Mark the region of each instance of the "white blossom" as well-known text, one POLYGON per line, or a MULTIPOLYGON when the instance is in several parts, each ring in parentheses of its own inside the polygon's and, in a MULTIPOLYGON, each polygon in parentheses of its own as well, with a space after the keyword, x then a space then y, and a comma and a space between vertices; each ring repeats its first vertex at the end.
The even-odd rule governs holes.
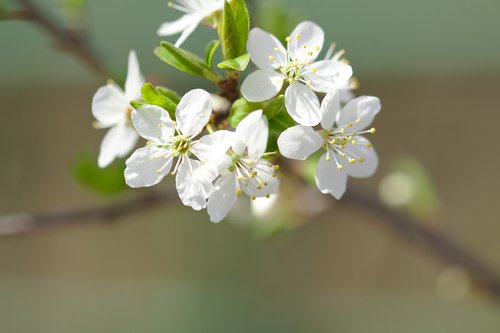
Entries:
POLYGON ((196 139, 208 123, 212 110, 212 101, 209 93, 200 89, 196 89, 187 93, 181 100, 176 110, 176 121, 172 120, 167 111, 160 107, 152 105, 144 106, 132 112, 132 120, 140 136, 149 141, 144 148, 138 149, 126 162, 125 178, 128 185, 135 188, 152 186, 160 182, 173 168, 172 175, 176 175, 176 187, 183 204, 191 207, 196 210, 204 209, 207 205, 206 200, 213 191, 213 182, 217 175, 215 163, 225 155, 231 145, 233 133, 223 130, 196 139))
POLYGON ((103 168, 112 163, 115 159, 127 156, 137 143, 138 136, 130 120, 130 114, 132 110, 129 102, 141 98, 141 88, 145 81, 141 72, 136 54, 134 50, 129 52, 128 64, 128 71, 124 91, 116 84, 112 82, 98 89, 93 98, 92 105, 92 111, 93 115, 97 120, 94 127, 101 128, 110 128, 103 140, 101 144, 98 162, 99 167, 103 168))
POLYGON ((264 159, 268 138, 268 125, 266 117, 262 115, 262 109, 251 113, 244 119, 239 124, 236 129, 230 151, 231 155, 225 155, 219 166, 219 170, 220 176, 215 183, 215 192, 209 197, 207 210, 211 221, 215 223, 219 222, 226 217, 236 202, 238 197, 244 193, 249 196, 254 200, 261 197, 269 197, 278 192, 279 185, 279 181, 275 173, 278 167, 273 165, 264 159))
MULTIPOLYGON (((340 100, 342 104, 345 104, 356 97, 353 91, 359 88, 359 82, 355 77, 351 77, 351 78, 338 88, 340 95, 340 100)), ((325 60, 330 60, 339 61, 344 63, 349 64, 348 60, 344 57, 345 53, 345 49, 341 49, 337 51, 336 50, 337 47, 335 43, 332 43, 327 51, 325 56, 325 60)))
POLYGON ((289 128, 280 135, 278 142, 280 153, 286 157, 298 160, 304 160, 320 149, 327 150, 320 159, 316 171, 316 184, 322 193, 330 194, 339 200, 345 192, 348 176, 358 178, 371 177, 378 167, 378 158, 372 145, 362 134, 375 133, 375 128, 366 130, 382 107, 377 97, 364 96, 351 100, 341 109, 339 92, 328 93, 321 104, 322 117, 321 122, 322 130, 316 131, 311 127, 300 125, 289 128))
POLYGON ((287 39, 287 49, 280 43, 276 37, 258 28, 252 29, 249 35, 247 49, 251 56, 252 62, 260 69, 248 76, 242 85, 241 92, 246 99, 252 102, 258 102, 270 99, 278 94, 282 89, 285 82, 289 85, 285 92, 285 104, 289 113, 295 121, 302 125, 309 126, 315 126, 320 122, 321 116, 320 104, 315 92, 329 93, 345 85, 352 75, 352 67, 337 60, 316 60, 322 49, 324 42, 324 31, 314 23, 305 21, 299 24, 287 39))
POLYGON ((176 0, 177 3, 169 2, 169 7, 176 9, 185 13, 186 14, 176 21, 163 23, 160 27, 157 32, 159 36, 169 36, 181 33, 181 35, 174 46, 180 47, 202 21, 218 11, 223 9, 225 0, 176 0))

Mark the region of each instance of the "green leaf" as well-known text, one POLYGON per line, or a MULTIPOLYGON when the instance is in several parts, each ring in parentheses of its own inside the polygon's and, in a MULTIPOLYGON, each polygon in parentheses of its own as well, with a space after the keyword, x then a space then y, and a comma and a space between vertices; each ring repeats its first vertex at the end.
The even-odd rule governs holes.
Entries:
POLYGON ((244 0, 231 0, 230 4, 232 8, 232 12, 234 16, 234 20, 236 24, 237 28, 238 40, 238 55, 242 55, 242 54, 246 53, 246 46, 248 38, 250 27, 250 18, 248 10, 246 4, 244 0))
POLYGON ((247 101, 245 98, 240 98, 234 102, 231 108, 230 113, 229 122, 232 127, 236 128, 240 121, 244 119, 251 112, 256 110, 263 109, 264 104, 263 102, 255 103, 247 101))
POLYGON ((204 60, 190 52, 176 47, 172 44, 164 41, 165 42, 161 42, 161 46, 157 47, 154 52, 160 59, 175 68, 179 70, 192 75, 205 77, 214 82, 218 82, 222 79, 215 73, 214 73, 204 60))
POLYGON ((175 103, 158 90, 151 83, 147 83, 142 86, 141 92, 143 100, 148 104, 160 106, 161 107, 168 111, 171 117, 174 117, 177 106, 177 104, 175 103))
POLYGON ((159 93, 162 94, 176 104, 177 104, 180 102, 181 98, 179 94, 173 90, 170 89, 162 86, 157 86, 156 88, 159 93))
POLYGON ((238 30, 230 3, 224 0, 224 8, 221 21, 219 24, 219 34, 222 47, 223 58, 226 60, 233 59, 239 56, 239 49, 238 30))
POLYGON ((227 60, 219 64, 218 63, 218 67, 222 69, 226 69, 238 71, 244 71, 247 67, 250 61, 250 54, 245 54, 243 55, 238 57, 234 59, 227 60))
POLYGON ((76 157, 72 167, 72 172, 75 178, 84 186, 96 192, 103 194, 115 194, 126 191, 128 188, 124 179, 124 175, 125 163, 122 161, 117 161, 104 169, 99 168, 97 164, 97 157, 92 154, 87 153, 83 153, 76 157))
POLYGON ((208 66, 208 67, 212 68, 213 66, 213 58, 215 54, 215 53, 220 46, 220 44, 221 44, 219 40, 213 40, 207 45, 206 52, 206 62, 208 66))
POLYGON ((131 101, 130 104, 132 108, 137 109, 145 105, 145 103, 140 101, 131 101))

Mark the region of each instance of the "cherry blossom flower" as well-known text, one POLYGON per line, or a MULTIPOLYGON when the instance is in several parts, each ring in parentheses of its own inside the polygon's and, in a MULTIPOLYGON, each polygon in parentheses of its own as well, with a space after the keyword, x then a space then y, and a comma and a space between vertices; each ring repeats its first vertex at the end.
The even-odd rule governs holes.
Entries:
POLYGON ((139 135, 149 141, 146 146, 137 150, 126 162, 125 178, 128 185, 133 188, 142 187, 149 187, 157 184, 168 174, 176 175, 176 187, 183 204, 191 207, 196 210, 204 209, 207 205, 206 200, 213 191, 213 182, 217 176, 217 169, 214 162, 220 160, 226 153, 231 145, 233 133, 223 130, 195 139, 202 131, 208 123, 212 110, 212 101, 209 93, 200 89, 196 89, 187 93, 181 100, 176 110, 176 121, 172 120, 167 111, 160 107, 152 105, 146 105, 132 112, 132 120, 139 135), (174 169, 170 172, 173 165, 174 169))
POLYGON ((247 45, 247 49, 251 56, 252 62, 260 69, 248 76, 242 85, 241 92, 246 99, 252 102, 258 102, 267 100, 277 95, 282 89, 285 82, 289 85, 285 92, 285 104, 289 113, 295 121, 302 125, 309 126, 315 126, 320 122, 321 112, 319 100, 315 92, 329 93, 345 85, 352 75, 352 67, 337 60, 327 60, 315 61, 320 53, 324 43, 324 31, 314 23, 305 21, 299 24, 287 39, 287 49, 272 35, 258 28, 254 28, 250 32, 247 45))
POLYGON ((98 165, 102 168, 106 167, 116 159, 127 156, 137 144, 138 136, 130 120, 130 115, 132 108, 128 102, 141 98, 141 87, 145 82, 140 70, 139 63, 135 51, 133 50, 129 52, 128 65, 128 71, 125 86, 125 90, 123 90, 116 84, 113 81, 98 89, 93 98, 92 105, 92 111, 93 115, 97 120, 94 125, 97 128, 110 128, 102 141, 100 149, 100 154, 98 158, 98 165))
POLYGON ((282 133, 278 140, 278 146, 282 155, 291 159, 304 160, 320 149, 327 150, 320 159, 316 171, 316 184, 322 193, 330 194, 339 200, 345 192, 348 176, 359 178, 369 177, 374 174, 378 166, 378 157, 371 143, 362 134, 375 133, 375 128, 366 130, 382 107, 377 97, 364 96, 351 100, 341 109, 340 102, 340 92, 328 93, 321 104, 322 117, 321 122, 322 130, 316 131, 311 127, 300 125, 289 128, 282 133))
POLYGON ((230 151, 231 155, 226 155, 219 165, 219 170, 220 176, 215 183, 215 190, 209 199, 207 208, 211 221, 215 223, 219 222, 227 216, 239 197, 244 193, 249 196, 254 200, 261 197, 269 197, 278 192, 279 185, 279 181, 275 173, 278 167, 273 165, 264 159, 268 138, 268 125, 266 117, 262 115, 262 109, 251 113, 239 123, 236 129, 230 151))
POLYGON ((176 0, 177 3, 169 2, 169 7, 176 9, 185 13, 181 18, 173 22, 166 22, 161 25, 157 32, 159 36, 169 36, 181 33, 181 35, 174 46, 180 47, 202 21, 218 11, 223 9, 225 0, 176 0))

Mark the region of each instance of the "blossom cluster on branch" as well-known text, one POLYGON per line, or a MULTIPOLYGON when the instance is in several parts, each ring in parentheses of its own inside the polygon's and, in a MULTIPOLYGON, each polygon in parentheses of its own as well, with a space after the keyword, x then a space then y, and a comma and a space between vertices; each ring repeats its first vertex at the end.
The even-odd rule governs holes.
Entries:
POLYGON ((128 156, 134 149, 140 137, 147 141, 145 146, 136 150, 126 161, 125 181, 132 188, 156 186, 165 176, 174 175, 178 194, 183 204, 197 210, 207 209, 211 222, 218 222, 224 219, 240 196, 245 195, 251 198, 270 198, 278 193, 280 177, 278 163, 281 158, 300 160, 314 158, 318 160, 315 177, 317 186, 320 191, 340 199, 345 192, 348 176, 360 178, 372 176, 378 165, 377 155, 366 135, 376 133, 370 126, 381 106, 378 98, 369 96, 355 97, 352 91, 356 84, 352 68, 343 57, 345 51, 336 52, 334 46, 328 49, 324 57, 320 58, 324 44, 324 32, 317 24, 308 21, 300 23, 286 39, 284 45, 273 35, 259 28, 250 29, 250 18, 244 0, 178 0, 168 6, 186 12, 178 21, 163 23, 158 31, 159 35, 181 35, 175 44, 164 41, 155 51, 156 55, 166 63, 188 74, 204 77, 218 86, 220 90, 216 95, 201 89, 194 89, 181 96, 170 89, 146 83, 140 71, 136 53, 132 50, 129 56, 128 73, 124 89, 112 82, 99 89, 93 98, 92 111, 98 128, 110 128, 102 141, 98 163, 103 169, 116 159, 128 156), (218 30, 219 39, 208 43, 205 59, 180 47, 200 23, 218 30), (244 78, 239 91, 238 79, 251 62, 258 68, 244 78), (213 63, 219 49, 223 60, 216 67, 225 71, 225 77, 216 69, 213 63))

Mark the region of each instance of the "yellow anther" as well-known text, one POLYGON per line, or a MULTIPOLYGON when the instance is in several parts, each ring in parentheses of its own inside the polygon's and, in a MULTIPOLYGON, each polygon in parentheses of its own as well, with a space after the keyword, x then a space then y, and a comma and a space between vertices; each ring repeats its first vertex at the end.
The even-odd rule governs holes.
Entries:
POLYGON ((301 38, 301 34, 296 34, 295 38, 298 40, 301 38))
POLYGON ((342 128, 340 130, 342 134, 345 134, 345 130, 346 129, 342 128))
POLYGON ((356 160, 354 159, 349 159, 349 164, 355 164, 356 162, 356 160))
POLYGON ((262 190, 262 186, 259 185, 255 188, 258 190, 262 190))
POLYGON ((273 49, 275 50, 274 51, 278 52, 281 50, 277 47, 273 49))
POLYGON ((362 163, 366 160, 363 158, 359 158, 358 161, 360 163, 362 163))
POLYGON ((329 142, 332 144, 336 144, 337 140, 335 139, 333 139, 329 142))
POLYGON ((342 152, 339 152, 339 153, 342 157, 346 157, 346 153, 342 152))
POLYGON ((318 46, 315 46, 315 50, 319 52, 320 50, 320 46, 316 45, 318 46))
POLYGON ((369 143, 367 144, 366 145, 367 148, 371 148, 374 146, 370 143, 369 143))
POLYGON ((274 165, 273 168, 275 170, 279 170, 280 166, 279 168, 279 165, 274 165))
POLYGON ((242 195, 242 190, 241 189, 237 189, 235 193, 237 195, 235 196, 239 196, 238 197, 242 195))
POLYGON ((173 2, 169 1, 167 4, 169 8, 170 6, 170 8, 174 6, 173 2))
POLYGON ((270 61, 274 61, 275 59, 276 58, 272 55, 270 55, 269 58, 270 61))
MULTIPOLYGON (((286 37, 286 42, 290 42, 291 41, 291 37, 286 37)), ((288 52, 287 51, 287 53, 288 53, 288 52)))
POLYGON ((343 168, 344 167, 340 164, 337 164, 337 168, 338 170, 342 170, 343 168))
POLYGON ((270 198, 270 194, 266 194, 265 197, 269 199, 270 198))
POLYGON ((355 145, 356 143, 355 139, 354 141, 353 139, 351 142, 352 145, 355 145))
POLYGON ((325 159, 326 161, 330 161, 331 159, 331 157, 330 156, 326 156, 325 159))
POLYGON ((252 201, 253 200, 256 200, 256 196, 251 196, 252 201))
POLYGON ((313 54, 312 50, 311 52, 310 50, 307 54, 308 56, 312 56, 313 54))
POLYGON ((354 126, 352 125, 354 124, 351 123, 347 124, 348 129, 349 128, 352 128, 354 126))
POLYGON ((317 71, 317 68, 311 68, 311 72, 314 73, 318 72, 317 71))
POLYGON ((358 117, 355 121, 355 123, 360 123, 361 119, 361 117, 358 117))
POLYGON ((306 83, 306 86, 309 86, 307 87, 311 86, 311 81, 308 80, 304 83, 306 83))
POLYGON ((376 130, 375 128, 372 128, 368 131, 372 134, 375 134, 376 130))
POLYGON ((263 183, 264 186, 267 186, 268 184, 267 180, 266 182, 265 180, 263 183))

